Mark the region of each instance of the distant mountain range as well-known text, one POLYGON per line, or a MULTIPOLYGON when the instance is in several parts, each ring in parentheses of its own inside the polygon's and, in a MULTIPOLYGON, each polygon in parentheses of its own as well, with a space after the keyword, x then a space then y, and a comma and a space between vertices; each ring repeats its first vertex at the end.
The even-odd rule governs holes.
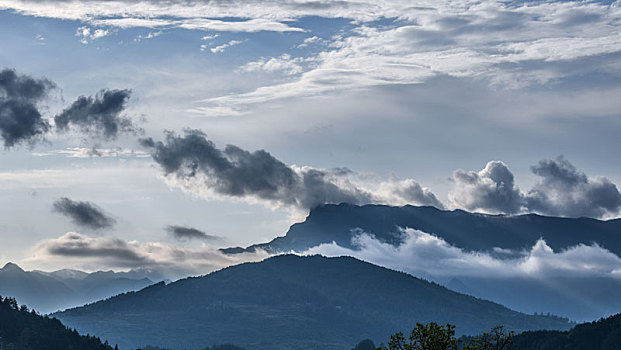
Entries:
MULTIPOLYGON (((538 239, 543 238, 548 246, 558 253, 575 246, 596 244, 621 257, 621 219, 604 221, 588 218, 569 218, 549 217, 532 214, 512 216, 471 213, 460 210, 446 211, 432 207, 369 205, 359 206, 348 204, 322 206, 312 210, 304 222, 292 225, 286 235, 266 243, 253 245, 246 248, 228 248, 221 251, 231 254, 262 249, 272 253, 303 252, 323 244, 335 243, 339 246, 356 251, 360 249, 351 239, 362 232, 372 235, 380 242, 398 246, 404 243, 405 236, 398 228, 411 228, 435 235, 453 246, 468 252, 485 253, 500 259, 510 259, 531 249, 538 239), (505 255, 497 254, 499 247, 505 255)), ((429 272, 420 275, 463 293, 494 301, 516 310, 528 313, 539 312, 549 312, 579 321, 592 320, 621 312, 621 278, 610 278, 585 274, 581 276, 561 276, 540 278, 485 276, 436 276, 429 272)), ((382 256, 382 258, 372 262, 406 271, 416 270, 417 266, 406 266, 395 260, 391 266, 391 256, 382 256)))
POLYGON ((215 343, 234 343, 248 349, 266 350, 289 349, 349 349, 361 339, 384 340, 397 330, 408 330, 417 322, 448 322, 456 324, 458 334, 477 334, 499 324, 516 331, 543 329, 569 329, 572 325, 567 320, 556 317, 528 315, 510 310, 498 304, 457 293, 440 286, 403 273, 376 266, 350 257, 330 258, 311 256, 280 255, 258 263, 247 263, 227 268, 202 277, 188 278, 167 285, 160 283, 136 292, 131 292, 89 305, 54 314, 64 323, 84 333, 95 334, 124 349, 132 349, 149 344, 174 348, 193 348, 215 343))
POLYGON ((278 237, 267 243, 257 244, 244 248, 239 247, 222 249, 223 252, 231 254, 254 250, 258 248, 274 253, 301 252, 321 244, 334 242, 343 247, 354 248, 351 238, 358 230, 374 235, 379 241, 396 245, 403 243, 403 237, 397 227, 415 229, 436 235, 451 245, 471 251, 491 251, 496 247, 514 250, 530 249, 539 238, 544 238, 547 244, 556 251, 582 244, 596 243, 621 257, 621 219, 604 221, 588 218, 570 218, 550 217, 533 214, 512 216, 471 213, 461 210, 447 211, 428 206, 412 206, 394 207, 382 205, 368 205, 360 206, 345 203, 324 205, 312 210, 304 222, 292 225, 285 236, 278 237))
POLYGON ((102 271, 90 273, 74 270, 61 270, 53 272, 33 271, 25 271, 15 264, 7 263, 0 271, 0 295, 15 297, 21 303, 44 314, 82 305, 113 296, 124 292, 138 290, 155 283, 153 281, 136 273, 117 273, 110 271, 102 271))

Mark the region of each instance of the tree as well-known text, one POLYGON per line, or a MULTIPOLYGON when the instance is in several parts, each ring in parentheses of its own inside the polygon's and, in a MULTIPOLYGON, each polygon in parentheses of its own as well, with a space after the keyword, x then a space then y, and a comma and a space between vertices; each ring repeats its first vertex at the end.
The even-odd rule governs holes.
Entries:
POLYGON ((468 344, 464 348, 464 350, 508 350, 513 348, 513 341, 514 331, 507 332, 506 333, 503 326, 497 326, 492 329, 489 333, 487 332, 476 338, 472 338, 468 344))
MULTIPOLYGON (((389 350, 458 350, 458 341, 455 337, 455 326, 451 324, 442 325, 432 322, 427 324, 417 323, 415 328, 412 331, 408 339, 406 339, 403 333, 399 332, 391 336, 388 346, 389 350)), ((379 350, 386 350, 386 347, 380 347, 379 350)))

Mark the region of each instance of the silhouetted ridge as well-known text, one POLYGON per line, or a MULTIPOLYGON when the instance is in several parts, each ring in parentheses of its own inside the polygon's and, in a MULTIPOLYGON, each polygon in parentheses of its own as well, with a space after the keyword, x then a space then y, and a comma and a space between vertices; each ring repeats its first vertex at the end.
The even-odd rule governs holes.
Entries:
POLYGON ((362 231, 373 235, 382 242, 398 245, 404 240, 398 228, 412 228, 436 235, 455 246, 472 251, 490 251, 495 247, 518 250, 529 249, 540 238, 544 238, 549 246, 556 250, 564 249, 580 244, 588 244, 597 243, 621 257, 621 219, 605 221, 588 218, 570 218, 550 217, 533 214, 511 216, 471 213, 460 210, 447 211, 428 206, 419 207, 408 205, 401 207, 394 207, 383 205, 370 205, 358 206, 350 204, 328 204, 312 210, 304 222, 292 225, 285 236, 276 238, 268 243, 254 245, 247 248, 239 248, 222 249, 226 253, 233 254, 248 251, 253 251, 258 248, 275 253, 295 251, 304 251, 319 244, 335 242, 342 247, 353 248, 351 241, 352 236, 362 231))

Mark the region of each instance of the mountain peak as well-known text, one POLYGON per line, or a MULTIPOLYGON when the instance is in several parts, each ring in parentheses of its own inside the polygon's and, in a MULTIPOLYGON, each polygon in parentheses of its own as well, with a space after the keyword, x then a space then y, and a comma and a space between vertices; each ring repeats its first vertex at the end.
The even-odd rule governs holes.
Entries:
POLYGON ((5 266, 0 270, 10 272, 23 272, 25 271, 18 266, 18 265, 11 262, 9 262, 5 264, 5 266))

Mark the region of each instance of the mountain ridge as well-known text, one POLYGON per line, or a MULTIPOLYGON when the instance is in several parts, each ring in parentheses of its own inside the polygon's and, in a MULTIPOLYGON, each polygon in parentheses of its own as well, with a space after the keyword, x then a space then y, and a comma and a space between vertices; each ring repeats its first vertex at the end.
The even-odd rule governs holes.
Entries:
POLYGON ((189 348, 211 343, 233 343, 251 349, 300 349, 307 348, 346 349, 362 337, 383 339, 396 329, 406 329, 419 321, 453 322, 457 324, 459 333, 475 334, 501 323, 512 329, 567 329, 571 326, 565 318, 527 315, 507 309, 501 305, 461 294, 404 273, 388 269, 349 257, 329 258, 318 256, 279 255, 262 261, 231 266, 201 277, 191 277, 168 284, 158 283, 137 292, 131 292, 85 306, 54 314, 64 323, 84 333, 96 334, 126 349, 142 346, 148 343, 164 347, 189 348), (157 320, 167 319, 164 328, 157 320))
POLYGON ((225 253, 234 254, 262 249, 270 253, 302 252, 317 245, 334 242, 343 247, 356 249, 351 242, 352 230, 359 229, 374 236, 382 242, 398 245, 404 241, 397 228, 412 228, 438 236, 454 246, 471 251, 491 251, 494 247, 519 250, 531 247, 542 236, 555 251, 579 244, 590 244, 596 242, 621 257, 621 219, 601 220, 586 217, 574 218, 545 216, 537 214, 505 215, 497 214, 470 213, 459 209, 453 210, 443 210, 430 206, 417 206, 407 205, 400 207, 372 204, 359 206, 345 203, 323 205, 311 210, 304 222, 293 224, 285 235, 274 238, 270 242, 252 245, 245 248, 237 247, 220 249, 225 253))

